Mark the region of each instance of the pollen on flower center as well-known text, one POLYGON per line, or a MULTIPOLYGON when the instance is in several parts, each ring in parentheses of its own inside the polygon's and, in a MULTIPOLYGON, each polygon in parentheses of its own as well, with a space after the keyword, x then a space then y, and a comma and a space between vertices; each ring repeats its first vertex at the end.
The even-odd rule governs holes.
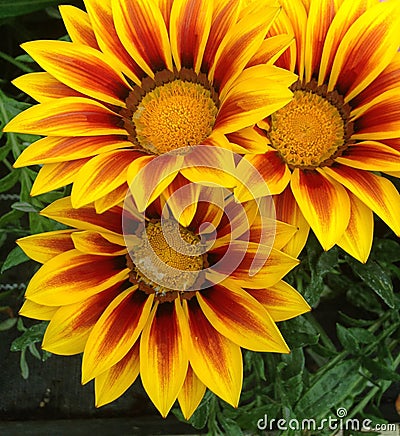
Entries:
POLYGON ((285 162, 292 167, 313 168, 327 164, 346 143, 346 124, 338 108, 325 97, 306 89, 307 90, 294 90, 294 100, 271 116, 270 128, 268 135, 272 145, 280 154, 285 162))
POLYGON ((179 148, 201 144, 212 132, 218 110, 209 90, 199 83, 194 83, 178 79, 154 88, 143 97, 132 116, 136 132, 136 139, 143 148, 155 154, 163 154, 179 148))
POLYGON ((172 294, 166 297, 170 300, 176 298, 179 292, 184 292, 191 289, 199 277, 199 273, 204 267, 206 262, 201 250, 200 238, 189 230, 172 221, 147 222, 145 231, 140 238, 140 242, 130 254, 131 262, 127 262, 132 271, 130 277, 131 282, 138 283, 140 288, 146 292, 164 295, 167 293, 172 294))

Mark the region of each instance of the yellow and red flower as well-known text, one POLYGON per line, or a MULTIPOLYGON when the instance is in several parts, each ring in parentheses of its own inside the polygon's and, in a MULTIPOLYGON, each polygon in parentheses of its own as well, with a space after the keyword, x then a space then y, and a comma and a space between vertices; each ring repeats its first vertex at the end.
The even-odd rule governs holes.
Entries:
POLYGON ((300 80, 290 88, 294 91, 294 98, 289 104, 258 124, 256 128, 261 137, 269 142, 269 149, 265 155, 253 155, 247 159, 263 174, 273 194, 279 194, 276 199, 278 219, 297 225, 301 230, 287 248, 287 252, 297 255, 305 244, 310 226, 326 251, 336 244, 364 263, 367 259, 371 248, 373 232, 373 211, 400 236, 400 197, 395 187, 384 175, 388 174, 398 177, 400 173, 400 36, 399 1, 357 0, 281 0, 283 10, 269 32, 269 37, 282 33, 294 34, 295 42, 279 59, 276 64, 298 74, 300 80))
MULTIPOLYGON (((198 405, 207 387, 230 404, 237 407, 242 383, 242 364, 241 347, 257 351, 287 353, 288 348, 275 323, 296 316, 309 310, 308 303, 290 286, 280 279, 299 262, 280 250, 296 232, 295 227, 273 220, 263 220, 255 202, 236 203, 232 195, 224 199, 222 209, 213 201, 196 201, 195 213, 186 227, 178 223, 172 208, 167 208, 169 215, 163 224, 162 206, 168 197, 159 198, 147 208, 143 220, 133 207, 114 206, 102 214, 97 214, 93 204, 74 210, 70 197, 58 200, 43 210, 42 215, 74 228, 29 236, 19 240, 18 244, 31 258, 43 264, 28 285, 21 314, 32 318, 50 321, 44 337, 43 348, 57 354, 69 355, 83 353, 82 383, 95 379, 96 406, 109 403, 124 393, 140 374, 143 385, 152 401, 164 417, 178 398, 184 417, 189 418, 198 405), (168 238, 175 233, 160 231, 173 223, 177 226, 180 241, 190 247, 189 253, 171 247, 168 238), (206 251, 197 251, 212 233, 215 237, 206 251), (259 242, 263 231, 271 241, 271 246, 259 242), (256 271, 251 270, 258 255, 258 259, 256 271)), ((175 201, 173 195, 168 198, 168 203, 175 201)))
MULTIPOLYGON (((15 163, 17 167, 36 164, 43 164, 32 190, 33 196, 72 183, 72 205, 78 207, 94 202, 99 213, 119 203, 125 196, 128 182, 154 157, 182 147, 206 144, 216 146, 206 157, 208 161, 218 164, 221 159, 217 148, 238 149, 242 152, 264 152, 266 144, 246 138, 246 129, 290 101, 292 93, 288 88, 296 79, 295 75, 271 64, 288 45, 292 37, 285 35, 262 42, 279 11, 276 0, 262 0, 244 7, 240 1, 216 0, 85 0, 87 13, 72 6, 61 6, 60 11, 72 41, 39 41, 23 43, 22 47, 47 72, 31 73, 16 79, 13 83, 40 103, 20 114, 9 123, 4 130, 46 136, 28 147, 15 163), (262 44, 269 65, 259 64, 252 58, 262 44)), ((164 179, 161 169, 156 175, 165 187, 171 179, 164 179)))

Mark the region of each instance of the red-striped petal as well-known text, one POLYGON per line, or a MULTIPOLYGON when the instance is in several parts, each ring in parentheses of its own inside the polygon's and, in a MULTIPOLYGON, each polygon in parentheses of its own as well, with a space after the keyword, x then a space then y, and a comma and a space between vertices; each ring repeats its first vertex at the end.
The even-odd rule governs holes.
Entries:
POLYGON ((209 322, 195 299, 191 299, 187 304, 187 309, 190 330, 189 341, 189 354, 190 364, 197 377, 213 392, 227 402, 237 408, 242 385, 243 373, 243 367, 240 347, 216 331, 209 322))
POLYGON ((126 355, 117 363, 103 373, 99 375, 95 378, 95 387, 96 407, 100 407, 113 401, 120 397, 134 382, 139 374, 139 340, 134 345, 126 355))
POLYGON ((182 0, 173 2, 170 19, 170 29, 169 29, 171 44, 171 48, 176 67, 179 71, 182 67, 193 68, 196 73, 200 73, 200 68, 202 63, 203 55, 210 31, 213 8, 213 2, 205 2, 201 0, 182 0))
POLYGON ((75 232, 71 235, 75 248, 80 251, 87 254, 91 254, 105 256, 114 256, 123 255, 127 253, 125 245, 123 236, 119 237, 121 238, 120 244, 116 244, 109 241, 103 236, 97 232, 87 230, 85 231, 75 232))
POLYGON ((400 53, 397 53, 393 60, 381 74, 363 91, 352 100, 351 104, 353 108, 361 107, 368 104, 377 97, 385 92, 390 90, 399 86, 400 80, 400 53))
POLYGON ((81 301, 116 284, 121 282, 128 277, 129 268, 124 268, 124 258, 112 258, 108 257, 83 254, 76 250, 70 250, 55 257, 44 264, 32 278, 28 285, 26 292, 26 297, 37 303, 52 306, 59 306, 71 304, 81 301))
POLYGON ((112 104, 125 107, 125 101, 131 88, 123 75, 110 66, 108 58, 100 52, 88 46, 62 41, 33 41, 25 43, 21 46, 41 67, 61 82, 78 91, 93 98, 112 104))
POLYGON ((324 249, 328 250, 335 245, 346 229, 350 218, 350 202, 347 194, 344 188, 333 179, 322 174, 312 171, 305 171, 296 169, 293 173, 290 186, 297 203, 302 213, 310 225, 324 249))
POLYGON ((245 69, 231 85, 229 90, 223 99, 214 126, 214 130, 224 133, 231 133, 253 125, 262 119, 270 115, 290 102, 293 94, 288 88, 298 78, 294 74, 288 71, 282 70, 274 66, 264 65, 259 65, 245 69))
POLYGON ((83 357, 82 366, 82 383, 84 384, 101 374, 110 368, 124 358, 134 345, 149 317, 154 295, 149 296, 140 291, 135 291, 135 287, 126 290, 116 297, 103 313, 92 330, 86 344, 83 357))
POLYGON ((87 299, 87 300, 61 307, 53 317, 46 330, 43 340, 42 348, 55 354, 66 355, 81 354, 84 350, 86 342, 93 327, 109 304, 122 290, 120 285, 116 285, 106 290, 87 299))
POLYGON ((129 186, 125 183, 99 199, 95 200, 95 205, 96 213, 101 214, 113 207, 118 205, 122 205, 125 199, 129 192, 129 186))
POLYGON ((277 327, 268 313, 257 300, 243 290, 232 281, 227 280, 204 291, 197 293, 197 300, 203 312, 209 321, 217 331, 241 347, 256 351, 287 353, 289 350, 277 327))
POLYGON ((188 358, 186 344, 188 333, 187 321, 183 312, 180 301, 176 298, 175 303, 163 303, 155 306, 148 322, 143 330, 140 345, 140 372, 143 385, 150 398, 163 417, 167 415, 175 401, 183 385, 186 376, 188 365, 188 358))
POLYGON ((321 57, 319 72, 318 85, 322 85, 325 81, 331 70, 332 66, 338 47, 340 43, 352 24, 367 10, 368 6, 369 0, 347 0, 343 2, 343 6, 339 8, 333 19, 325 38, 320 41, 324 41, 323 50, 321 57))
POLYGON ((79 208, 96 200, 104 196, 127 182, 127 177, 129 165, 134 161, 145 155, 139 151, 129 149, 127 150, 116 150, 101 154, 92 158, 81 168, 74 181, 71 197, 73 207, 79 208))
POLYGON ((369 172, 339 165, 334 167, 325 167, 325 172, 342 184, 382 219, 396 234, 400 236, 400 195, 392 183, 386 179, 369 172))
POLYGON ((339 163, 355 168, 358 168, 363 170, 378 171, 400 171, 400 151, 397 151, 390 147, 381 143, 372 141, 357 143, 348 147, 345 152, 345 153, 335 159, 339 163))
POLYGON ((83 94, 62 83, 46 72, 35 72, 26 74, 17 78, 12 81, 13 85, 32 97, 40 103, 42 103, 60 98, 69 97, 85 97, 83 94))
POLYGON ((342 95, 345 95, 345 102, 349 101, 363 90, 384 70, 394 57, 399 46, 399 37, 400 17, 397 10, 398 6, 396 2, 381 2, 367 10, 350 28, 342 40, 336 52, 328 85, 328 91, 332 91, 336 87, 342 95))
POLYGON ((165 154, 157 157, 153 156, 146 156, 138 158, 131 163, 128 169, 127 178, 129 187, 137 207, 140 212, 145 210, 147 206, 155 200, 166 188, 170 184, 177 174, 182 166, 184 157, 180 155, 165 154))
POLYGON ((240 20, 228 29, 215 55, 209 74, 209 78, 213 83, 215 88, 218 89, 222 99, 229 89, 230 85, 234 82, 252 57, 260 47, 268 31, 270 26, 278 12, 278 8, 265 6, 263 13, 257 12, 247 14, 240 20))
POLYGON ((206 386, 199 379, 194 372, 190 365, 189 365, 185 380, 181 390, 178 395, 178 399, 180 407, 181 407, 182 413, 186 420, 190 418, 199 405, 204 395, 206 390, 206 386))
POLYGON ((209 276, 212 281, 215 275, 216 280, 222 276, 231 276, 241 287, 249 287, 257 289, 275 285, 280 280, 293 268, 300 262, 298 260, 288 255, 273 248, 250 242, 240 241, 232 241, 228 244, 209 251, 216 259, 216 263, 211 269, 209 276))
POLYGON ((57 255, 74 248, 74 245, 71 238, 71 234, 74 230, 58 230, 39 234, 31 235, 17 240, 16 242, 27 255, 34 260, 41 263, 45 263, 57 255))
POLYGON ((334 5, 332 0, 320 0, 311 2, 308 14, 305 44, 305 53, 304 57, 305 63, 305 79, 306 83, 310 82, 313 75, 316 75, 319 67, 324 44, 326 35, 335 13, 334 5))
POLYGON ((159 70, 168 69, 172 71, 173 67, 170 45, 168 35, 163 16, 157 4, 151 0, 143 0, 140 2, 134 2, 127 0, 113 1, 113 14, 115 26, 118 36, 125 48, 135 61, 150 77, 154 77, 154 73, 159 70))
POLYGON ((103 0, 100 2, 97 0, 84 0, 85 5, 90 19, 93 30, 100 48, 111 60, 113 64, 138 85, 142 77, 144 77, 144 73, 128 53, 119 38, 115 28, 112 10, 112 0, 103 0))
POLYGON ((7 132, 15 132, 42 135, 57 136, 86 136, 109 135, 122 135, 126 134, 125 129, 119 127, 120 121, 120 117, 116 114, 101 104, 88 99, 76 97, 67 97, 62 99, 52 100, 32 107, 19 114, 2 129, 7 132))
POLYGON ((86 164, 89 159, 88 158, 71 161, 47 164, 42 167, 36 177, 30 193, 33 196, 39 195, 59 188, 67 185, 73 182, 80 169, 86 164))
POLYGON ((254 66, 260 64, 268 64, 272 65, 288 48, 291 43, 293 43, 294 37, 288 34, 280 34, 274 36, 268 37, 264 40, 260 48, 257 52, 252 58, 249 62, 246 67, 254 66))
POLYGON ((371 102, 362 108, 355 111, 355 115, 357 118, 354 122, 354 130, 355 132, 350 139, 365 140, 377 140, 398 138, 400 130, 400 86, 382 94, 377 97, 371 102))
POLYGON ((122 208, 118 207, 114 207, 102 214, 97 214, 93 206, 88 206, 77 209, 72 207, 70 196, 55 201, 40 212, 41 215, 51 218, 63 224, 77 228, 81 230, 91 230, 105 232, 108 234, 116 234, 119 239, 122 234, 122 208))
POLYGON ((188 227, 190 224, 196 212, 198 202, 201 191, 201 186, 190 182, 180 174, 178 174, 168 187, 164 190, 162 199, 167 205, 173 216, 183 227, 188 227))
POLYGON ((238 163, 237 171, 241 175, 240 179, 241 183, 240 187, 235 189, 235 196, 242 201, 249 200, 256 192, 256 187, 260 182, 260 178, 265 181, 267 187, 262 187, 268 190, 270 195, 280 194, 285 189, 289 182, 291 177, 291 172, 280 156, 277 151, 267 151, 264 155, 246 155, 242 161, 238 163), (244 170, 241 170, 241 166, 250 164, 255 169, 249 172, 245 166, 244 170))
POLYGON ((73 6, 67 5, 60 5, 59 9, 62 19, 69 35, 71 39, 74 43, 88 46, 98 50, 99 49, 95 35, 93 31, 90 19, 87 13, 73 6))
POLYGON ((269 148, 269 141, 265 135, 258 133, 256 127, 251 126, 228 134, 226 136, 231 144, 232 152, 240 154, 262 154, 266 152, 269 148))
POLYGON ((123 139, 123 137, 114 136, 82 137, 53 137, 49 136, 41 139, 33 143, 21 153, 14 165, 16 168, 30 165, 62 162, 84 158, 93 156, 122 148, 131 148, 132 143, 123 139))
POLYGON ((209 36, 203 57, 202 71, 208 71, 214 61, 216 53, 223 39, 231 27, 236 23, 239 11, 239 3, 229 0, 221 0, 217 2, 214 2, 214 9, 209 36))

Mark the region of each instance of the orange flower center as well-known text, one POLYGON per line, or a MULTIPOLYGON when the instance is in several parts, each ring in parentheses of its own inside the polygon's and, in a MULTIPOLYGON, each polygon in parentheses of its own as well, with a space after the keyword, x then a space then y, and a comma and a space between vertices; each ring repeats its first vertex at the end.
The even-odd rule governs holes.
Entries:
POLYGON ((145 286, 141 288, 149 293, 161 294, 172 293, 171 299, 177 298, 178 292, 183 292, 190 289, 198 279, 199 273, 205 266, 205 258, 201 251, 200 238, 189 230, 172 221, 166 221, 147 222, 145 231, 140 237, 140 242, 130 254, 133 262, 130 266, 135 276, 134 281, 145 286))
POLYGON ((290 167, 315 168, 326 164, 335 157, 346 142, 346 124, 338 108, 324 97, 308 90, 296 90, 292 101, 287 105, 271 116, 270 127, 268 135, 272 145, 279 152, 283 159, 290 167))
POLYGON ((132 117, 136 132, 136 139, 143 148, 154 154, 162 154, 187 146, 200 145, 212 132, 218 110, 210 91, 198 83, 194 83, 178 79, 171 82, 158 86, 144 96, 138 105, 132 117))

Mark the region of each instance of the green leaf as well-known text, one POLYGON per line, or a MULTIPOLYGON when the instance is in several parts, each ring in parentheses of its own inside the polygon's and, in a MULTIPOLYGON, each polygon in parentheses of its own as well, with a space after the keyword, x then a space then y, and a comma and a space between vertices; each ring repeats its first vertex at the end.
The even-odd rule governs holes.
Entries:
MULTIPOLYGON (((367 327, 371 325, 375 322, 375 320, 371 320, 355 319, 347 315, 340 311, 339 312, 339 318, 346 324, 350 326, 359 327, 367 327)), ((366 331, 363 329, 358 329, 364 331, 366 331)))
POLYGON ((13 170, 8 174, 0 180, 0 193, 2 193, 11 189, 19 180, 19 171, 17 170, 13 170))
POLYGON ((358 342, 362 344, 368 344, 372 343, 377 340, 374 335, 373 333, 368 330, 361 328, 356 327, 352 328, 349 328, 348 331, 350 333, 355 337, 358 342))
POLYGON ((348 302, 359 308, 364 311, 368 311, 377 314, 382 314, 382 306, 381 301, 373 291, 367 292, 370 290, 363 284, 353 284, 351 288, 347 291, 346 296, 348 302))
POLYGON ((295 375, 302 374, 305 365, 305 361, 304 354, 303 350, 299 348, 294 348, 290 354, 283 354, 281 357, 282 361, 287 365, 282 369, 282 378, 287 379, 294 377, 295 375))
POLYGON ((44 334, 48 324, 47 322, 42 322, 32 326, 26 330, 23 334, 12 342, 10 350, 14 352, 16 351, 20 351, 24 350, 32 344, 42 341, 44 334))
POLYGON ((357 340, 349 330, 339 324, 336 325, 338 339, 345 350, 349 351, 351 353, 355 353, 359 352, 359 345, 357 340))
POLYGON ((315 382, 304 392, 300 400, 295 407, 295 411, 297 416, 309 418, 317 418, 324 415, 329 410, 336 405, 340 405, 341 401, 348 397, 352 392, 354 384, 359 381, 358 366, 357 360, 348 360, 340 363, 319 376, 318 373, 314 375, 315 382))
POLYGON ((290 403, 290 404, 294 404, 300 399, 303 389, 303 381, 302 376, 303 375, 299 374, 292 377, 284 382, 285 394, 290 403))
POLYGON ((16 210, 13 210, 9 212, 0 217, 0 228, 4 228, 7 224, 12 223, 15 225, 15 224, 19 222, 19 220, 23 215, 22 213, 16 210))
POLYGON ((315 329, 309 321, 303 316, 300 316, 293 319, 283 322, 279 324, 280 329, 290 349, 300 348, 309 345, 313 345, 317 343, 319 339, 319 335, 315 329))
POLYGON ((202 429, 206 426, 209 417, 210 411, 210 405, 211 399, 215 395, 208 391, 207 391, 200 404, 189 420, 189 422, 194 428, 199 430, 202 429))
POLYGON ((362 264, 348 257, 349 263, 353 271, 365 284, 376 292, 390 308, 394 308, 395 306, 393 287, 390 277, 380 265, 374 261, 370 260, 365 264, 362 264))
POLYGON ((31 204, 27 202, 15 202, 17 203, 13 203, 11 206, 13 209, 18 210, 24 212, 38 212, 38 210, 31 204))
POLYGON ((0 161, 3 161, 7 156, 11 149, 11 144, 9 143, 5 144, 7 145, 1 146, 0 151, 0 161))
POLYGON ((322 293, 325 289, 323 278, 329 273, 334 271, 338 264, 338 251, 335 247, 327 252, 322 252, 318 257, 318 252, 321 252, 322 250, 318 242, 315 241, 307 247, 308 260, 307 258, 311 274, 311 280, 304 290, 304 296, 311 306, 317 305, 322 293))
POLYGON ((27 14, 50 6, 57 5, 63 3, 61 0, 2 0, 0 7, 0 18, 11 17, 27 14))
POLYGON ((374 259, 376 259, 380 262, 392 263, 400 261, 400 245, 398 242, 391 239, 379 239, 374 242, 373 247, 371 255, 374 259))
POLYGON ((389 380, 399 382, 400 380, 400 375, 398 374, 392 369, 380 362, 365 358, 362 363, 364 367, 374 376, 379 380, 389 380))
POLYGON ((240 427, 233 419, 225 417, 220 411, 217 415, 217 417, 224 431, 224 434, 229 435, 235 435, 239 436, 243 435, 243 432, 242 432, 240 427))
POLYGON ((13 267, 21 264, 29 260, 30 259, 22 250, 19 246, 17 246, 9 252, 9 253, 1 268, 0 274, 7 270, 13 267))
POLYGON ((17 318, 10 318, 5 320, 1 322, 0 323, 0 331, 5 331, 11 329, 17 322, 17 318))
POLYGON ((21 374, 22 376, 25 380, 28 379, 29 375, 29 368, 26 359, 26 349, 22 349, 24 350, 21 350, 20 360, 20 364, 21 374))

